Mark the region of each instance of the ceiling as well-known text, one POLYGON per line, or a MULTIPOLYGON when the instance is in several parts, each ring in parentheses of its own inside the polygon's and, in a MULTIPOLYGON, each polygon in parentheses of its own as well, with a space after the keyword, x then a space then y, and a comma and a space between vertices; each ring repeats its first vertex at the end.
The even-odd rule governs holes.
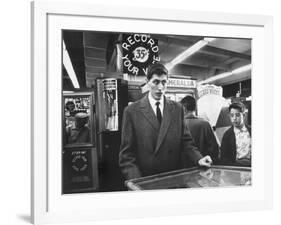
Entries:
MULTIPOLYGON (((103 76, 122 76, 122 73, 116 69, 116 44, 120 44, 120 37, 122 37, 121 33, 103 32, 92 32, 70 31, 63 31, 63 39, 70 56, 74 69, 81 87, 91 87, 95 78, 103 76)), ((251 39, 217 38, 198 51, 173 67, 168 73, 174 76, 191 77, 201 81, 225 72, 228 72, 240 67, 251 63, 251 39)), ((157 39, 159 50, 160 62, 164 64, 168 63, 181 53, 205 37, 195 36, 182 36, 160 35, 151 35, 151 38, 157 39)), ((224 85, 246 80, 251 78, 251 70, 243 73, 232 75, 226 78, 216 80, 214 83, 218 85, 224 85)), ((72 86, 65 69, 63 69, 64 85, 66 89, 72 86)))

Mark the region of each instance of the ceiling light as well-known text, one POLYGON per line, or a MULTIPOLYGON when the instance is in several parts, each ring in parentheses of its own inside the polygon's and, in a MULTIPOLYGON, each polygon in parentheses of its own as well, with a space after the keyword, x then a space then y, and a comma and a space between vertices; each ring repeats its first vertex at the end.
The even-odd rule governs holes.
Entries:
POLYGON ((250 70, 252 66, 253 65, 250 64, 243 66, 236 69, 231 72, 234 74, 236 74, 244 72, 250 70))
POLYGON ((214 41, 216 38, 204 38, 205 41, 210 42, 214 41))
POLYGON ((251 70, 252 65, 250 64, 243 66, 233 70, 233 71, 222 73, 211 77, 206 79, 207 80, 200 81, 197 83, 198 85, 202 84, 211 83, 216 81, 227 77, 233 75, 248 71, 249 70, 251 70))
POLYGON ((69 94, 76 93, 74 91, 63 91, 64 94, 69 94))
POLYGON ((170 70, 177 64, 178 64, 196 52, 206 45, 210 42, 216 39, 214 38, 205 38, 197 42, 193 45, 181 53, 177 56, 170 62, 165 65, 166 66, 168 70, 170 70))
POLYGON ((77 77, 73 68, 68 52, 65 45, 64 40, 63 43, 63 63, 68 74, 71 80, 74 87, 75 88, 80 88, 77 78, 77 77))

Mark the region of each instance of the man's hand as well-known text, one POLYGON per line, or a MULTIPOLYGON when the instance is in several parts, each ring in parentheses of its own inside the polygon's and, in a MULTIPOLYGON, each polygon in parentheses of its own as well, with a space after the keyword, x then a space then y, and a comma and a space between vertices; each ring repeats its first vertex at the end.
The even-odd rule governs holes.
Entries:
POLYGON ((202 158, 198 161, 199 166, 210 167, 211 167, 212 163, 212 161, 211 157, 207 155, 208 156, 206 156, 202 158))

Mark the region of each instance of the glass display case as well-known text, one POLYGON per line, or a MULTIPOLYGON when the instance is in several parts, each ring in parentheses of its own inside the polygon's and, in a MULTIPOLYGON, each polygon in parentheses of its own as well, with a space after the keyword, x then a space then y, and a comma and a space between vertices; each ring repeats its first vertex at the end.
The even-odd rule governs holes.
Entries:
POLYGON ((246 186, 251 185, 251 168, 245 167, 216 166, 212 166, 211 168, 207 169, 199 168, 197 167, 179 170, 174 171, 135 179, 129 180, 125 182, 128 190, 142 190, 165 189, 188 188, 198 188, 215 187, 238 186, 246 186))

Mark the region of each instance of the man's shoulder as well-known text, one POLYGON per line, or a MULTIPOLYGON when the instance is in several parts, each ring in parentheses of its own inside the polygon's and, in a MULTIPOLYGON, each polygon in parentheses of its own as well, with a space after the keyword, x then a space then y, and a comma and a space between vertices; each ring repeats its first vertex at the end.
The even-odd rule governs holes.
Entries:
POLYGON ((207 129, 211 128, 211 125, 210 124, 206 119, 194 116, 193 117, 189 116, 191 117, 185 117, 185 119, 187 119, 191 125, 192 124, 193 126, 200 127, 202 129, 207 129))
MULTIPOLYGON (((129 111, 133 110, 133 111, 137 109, 142 105, 145 105, 145 101, 148 101, 148 98, 149 97, 145 96, 144 97, 136 101, 131 103, 126 107, 129 111)), ((175 108, 182 109, 182 105, 178 102, 165 98, 165 104, 169 104, 171 106, 175 108)))
POLYGON ((183 108, 183 107, 180 103, 173 100, 171 100, 167 98, 165 98, 166 104, 170 104, 169 105, 174 107, 177 108, 183 108))
POLYGON ((138 109, 142 103, 144 101, 145 101, 146 96, 134 102, 129 103, 129 104, 126 108, 127 111, 134 111, 138 109))
POLYGON ((206 127, 210 127, 211 126, 209 122, 205 119, 204 118, 196 117, 195 122, 201 125, 202 126, 206 127))
POLYGON ((234 133, 233 126, 232 126, 226 130, 224 134, 224 136, 227 136, 234 135, 234 133))
POLYGON ((138 101, 130 103, 129 104, 126 108, 127 112, 128 111, 134 110, 138 107, 139 103, 138 101))

